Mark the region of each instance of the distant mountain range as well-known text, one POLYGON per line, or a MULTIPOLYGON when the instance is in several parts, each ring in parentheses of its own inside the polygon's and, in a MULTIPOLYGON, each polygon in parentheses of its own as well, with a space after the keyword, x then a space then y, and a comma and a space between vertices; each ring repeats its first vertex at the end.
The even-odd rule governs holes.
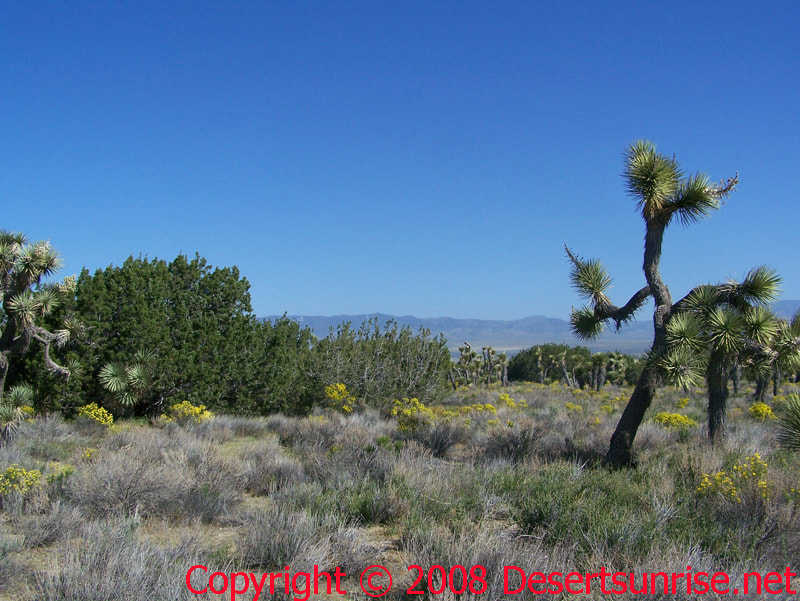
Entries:
MULTIPOLYGON (((615 350, 632 354, 644 353, 651 346, 653 333, 651 321, 643 316, 640 320, 623 326, 619 332, 608 330, 598 339, 590 342, 582 341, 571 335, 569 322, 564 319, 535 316, 514 320, 495 320, 459 319, 446 317, 434 318, 419 318, 412 316, 398 316, 377 313, 373 314, 322 316, 287 316, 311 329, 318 338, 326 337, 330 331, 345 322, 350 322, 356 330, 362 323, 371 318, 377 318, 382 327, 388 320, 393 320, 400 326, 410 326, 415 332, 421 327, 428 329, 435 335, 442 333, 446 339, 451 352, 457 352, 457 348, 466 341, 476 349, 486 345, 511 354, 538 344, 555 343, 586 346, 594 352, 615 350)), ((788 300, 775 303, 773 309, 780 317, 791 318, 800 308, 800 300, 788 300)), ((270 316, 266 318, 273 320, 281 316, 270 316)))

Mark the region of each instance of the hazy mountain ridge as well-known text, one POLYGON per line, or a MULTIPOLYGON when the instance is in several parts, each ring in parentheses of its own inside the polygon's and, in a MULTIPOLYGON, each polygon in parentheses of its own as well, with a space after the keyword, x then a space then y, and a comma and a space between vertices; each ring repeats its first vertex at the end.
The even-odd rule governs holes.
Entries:
MULTIPOLYGON (((435 335, 442 333, 447 340, 449 348, 454 351, 466 341, 476 348, 487 346, 512 353, 538 344, 557 343, 586 346, 595 352, 614 350, 635 354, 645 352, 652 344, 652 325, 649 318, 642 315, 639 321, 623 326, 619 332, 609 329, 598 340, 587 342, 578 339, 572 335, 568 320, 541 316, 530 316, 515 320, 497 320, 463 319, 446 317, 430 318, 420 318, 413 316, 394 316, 380 313, 351 315, 317 316, 288 315, 290 319, 310 328, 318 338, 327 336, 331 328, 335 329, 344 322, 350 322, 356 330, 363 322, 371 318, 377 318, 381 327, 389 320, 393 320, 400 326, 409 326, 415 331, 421 327, 429 330, 435 335)), ((785 300, 773 304, 773 309, 779 317, 790 318, 800 309, 800 300, 785 300)), ((266 318, 273 320, 281 316, 270 316, 266 318)))
MULTIPOLYGON (((353 315, 313 316, 287 315, 287 317, 310 328, 317 337, 323 337, 344 322, 350 322, 356 330, 367 319, 376 318, 382 327, 390 318, 400 326, 409 326, 415 331, 422 327, 430 330, 433 335, 444 334, 449 347, 453 352, 466 341, 475 348, 492 345, 495 349, 513 353, 535 345, 553 342, 587 346, 595 351, 608 350, 618 350, 630 353, 645 352, 653 338, 650 324, 633 323, 618 333, 608 332, 599 339, 590 343, 577 339, 571 334, 569 322, 562 319, 539 316, 530 316, 515 320, 496 320, 462 319, 445 317, 433 318, 420 318, 413 316, 398 316, 376 313, 353 315)), ((274 319, 279 316, 270 316, 266 319, 274 319)))

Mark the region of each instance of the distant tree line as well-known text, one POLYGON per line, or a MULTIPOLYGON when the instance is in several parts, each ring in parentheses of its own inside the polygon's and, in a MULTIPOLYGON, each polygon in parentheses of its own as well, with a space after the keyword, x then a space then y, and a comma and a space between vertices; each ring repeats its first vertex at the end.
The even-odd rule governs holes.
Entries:
POLYGON ((516 354, 510 361, 508 367, 508 378, 513 381, 528 381, 543 384, 561 382, 571 387, 588 388, 599 391, 605 384, 632 385, 636 380, 643 365, 639 358, 617 352, 592 353, 588 348, 580 346, 573 347, 563 344, 551 344, 533 346, 516 354))

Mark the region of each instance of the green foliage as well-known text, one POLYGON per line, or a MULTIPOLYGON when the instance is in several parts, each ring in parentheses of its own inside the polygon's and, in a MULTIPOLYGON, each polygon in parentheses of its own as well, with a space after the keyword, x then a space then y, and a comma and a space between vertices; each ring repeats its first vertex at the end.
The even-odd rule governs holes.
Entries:
POLYGON ((763 499, 769 498, 768 466, 758 452, 748 457, 741 463, 734 464, 729 472, 722 470, 712 474, 702 474, 701 482, 695 492, 699 497, 719 496, 726 500, 742 504, 742 496, 756 497, 763 499))
POLYGON ((110 385, 117 401, 127 405, 139 398, 144 412, 151 412, 180 397, 214 405, 231 393, 227 374, 235 371, 241 339, 251 325, 249 285, 240 275, 237 268, 212 268, 198 255, 192 261, 181 255, 171 262, 129 257, 121 267, 111 266, 91 276, 85 269, 77 280, 76 309, 86 327, 91 344, 81 358, 90 376, 102 376, 98 386, 92 379, 84 383, 84 392, 100 397, 110 385), (147 368, 155 353, 160 359, 150 379, 147 368), (141 355, 147 349, 148 357, 141 355))
POLYGON ((318 398, 322 398, 325 386, 332 382, 343 383, 353 396, 369 405, 388 408, 394 398, 414 397, 426 402, 440 399, 446 391, 448 373, 452 364, 445 340, 441 337, 433 338, 428 330, 422 329, 415 335, 408 327, 399 328, 395 322, 389 321, 382 329, 374 318, 363 324, 356 332, 347 322, 314 345, 309 373, 312 385, 318 390, 318 398))

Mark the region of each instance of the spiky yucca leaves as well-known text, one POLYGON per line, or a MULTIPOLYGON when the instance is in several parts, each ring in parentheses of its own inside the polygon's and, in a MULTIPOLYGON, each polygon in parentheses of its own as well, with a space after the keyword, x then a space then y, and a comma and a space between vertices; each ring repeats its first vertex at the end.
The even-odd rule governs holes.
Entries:
POLYGON ((32 415, 32 407, 35 395, 33 388, 26 384, 19 384, 10 388, 2 402, 0 402, 0 440, 7 440, 13 436, 17 428, 24 420, 32 415))
POLYGON ((627 191, 634 197, 646 223, 658 223, 664 227, 676 216, 683 225, 689 225, 706 217, 719 206, 721 199, 731 192, 738 183, 738 174, 723 184, 713 185, 705 174, 701 173, 686 177, 674 157, 670 158, 657 152, 655 145, 648 141, 640 140, 632 144, 624 154, 626 165, 625 174, 627 191))
POLYGON ((156 354, 154 350, 140 350, 134 355, 133 362, 127 365, 120 362, 107 363, 101 369, 98 377, 102 386, 114 395, 115 401, 123 409, 130 409, 140 402, 151 386, 153 367, 156 354))
POLYGON ((779 432, 777 437, 780 444, 789 449, 796 451, 800 451, 800 396, 795 393, 787 395, 787 400, 778 407, 778 424, 779 432))
POLYGON ((37 324, 40 319, 52 313, 61 304, 61 295, 69 290, 43 284, 41 280, 51 275, 61 266, 61 260, 49 243, 42 241, 30 244, 23 234, 0 230, 0 330, 0 401, 2 397, 9 365, 8 357, 27 350, 34 341, 39 342, 44 348, 44 357, 47 368, 56 373, 68 375, 68 370, 54 361, 50 355, 51 344, 61 345, 69 339, 69 330, 65 329, 54 333, 37 324))
POLYGON ((608 320, 615 321, 617 330, 622 324, 632 320, 636 312, 643 304, 649 295, 649 288, 645 287, 636 293, 623 308, 614 306, 606 293, 613 281, 603 264, 595 259, 586 260, 574 254, 569 248, 565 247, 566 254, 572 265, 570 276, 573 287, 582 298, 588 301, 590 305, 577 310, 573 308, 570 318, 571 330, 576 337, 583 339, 594 339, 602 333, 608 320))

